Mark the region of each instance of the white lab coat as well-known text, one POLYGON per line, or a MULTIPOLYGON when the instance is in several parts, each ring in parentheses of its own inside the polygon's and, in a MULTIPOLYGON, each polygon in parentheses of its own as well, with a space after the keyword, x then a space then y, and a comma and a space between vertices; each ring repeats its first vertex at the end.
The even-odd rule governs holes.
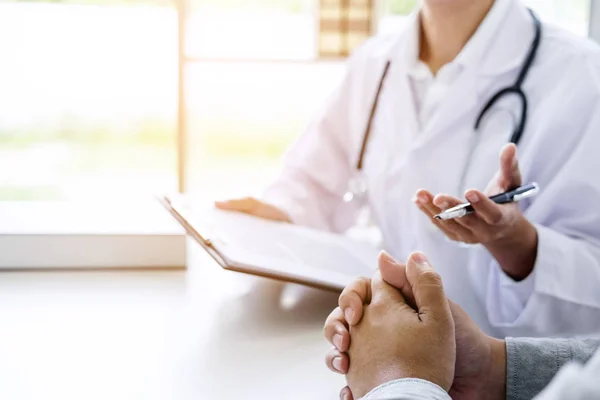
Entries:
POLYGON ((534 272, 526 281, 514 282, 504 274, 490 254, 481 246, 465 247, 449 241, 411 201, 419 188, 461 196, 468 187, 484 189, 498 168, 499 151, 509 138, 512 126, 506 109, 518 114, 518 102, 509 99, 500 103, 484 124, 467 174, 465 187, 459 187, 476 134, 473 127, 480 110, 497 90, 514 82, 534 36, 533 21, 520 0, 496 0, 505 3, 502 21, 478 67, 464 68, 448 90, 440 110, 419 129, 403 56, 406 33, 371 39, 351 57, 343 82, 305 132, 287 153, 282 175, 266 193, 265 199, 289 212, 296 223, 336 232, 346 231, 356 219, 358 204, 346 205, 342 199, 349 180, 355 173, 355 166, 372 102, 386 61, 392 60, 391 69, 381 95, 364 166, 369 188, 368 202, 372 215, 382 232, 386 249, 395 257, 403 260, 414 250, 424 251, 441 274, 449 297, 460 304, 485 331, 495 336, 554 336, 599 334, 600 328, 600 53, 595 45, 552 26, 544 25, 542 41, 536 61, 523 85, 529 101, 527 126, 518 152, 524 182, 538 182, 542 189, 538 197, 520 202, 524 214, 538 228, 539 246, 534 272))

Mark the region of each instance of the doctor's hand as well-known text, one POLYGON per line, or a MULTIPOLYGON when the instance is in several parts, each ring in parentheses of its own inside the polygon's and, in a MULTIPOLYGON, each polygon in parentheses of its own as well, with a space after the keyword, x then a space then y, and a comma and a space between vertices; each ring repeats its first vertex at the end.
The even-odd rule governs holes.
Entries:
POLYGON ((520 210, 518 203, 496 204, 488 197, 516 188, 522 184, 521 174, 519 169, 515 144, 508 144, 502 150, 500 156, 500 168, 484 193, 477 190, 469 190, 465 193, 465 197, 472 205, 476 212, 464 217, 446 221, 437 221, 434 216, 448 209, 460 204, 465 201, 445 194, 439 194, 435 196, 426 190, 419 190, 415 197, 415 201, 418 206, 446 236, 452 240, 469 244, 483 244, 498 262, 500 266, 507 275, 518 281, 525 279, 533 270, 537 254, 538 237, 536 228, 524 217, 520 210))
MULTIPOLYGON (((456 359, 452 384, 449 392, 452 398, 468 400, 481 398, 503 400, 505 396, 506 362, 505 342, 485 335, 460 307, 448 300, 454 323, 456 350, 456 359)), ((350 365, 361 362, 355 356, 356 348, 366 346, 355 333, 354 327, 364 319, 372 297, 374 285, 370 279, 362 278, 357 280, 345 289, 339 299, 339 307, 332 312, 325 323, 324 334, 328 341, 335 346, 326 355, 326 363, 332 371, 343 374, 348 374, 350 365)), ((423 297, 428 290, 442 291, 439 279, 428 264, 423 255, 416 253, 411 255, 406 266, 398 263, 389 256, 382 253, 379 260, 379 269, 383 280, 394 288, 401 296, 392 296, 388 301, 397 301, 399 306, 404 307, 402 299, 413 309, 418 309, 415 295, 423 297)), ((381 356, 378 352, 389 353, 397 339, 408 340, 409 345, 418 347, 443 336, 443 328, 432 332, 434 337, 420 336, 406 338, 405 325, 397 325, 393 333, 386 337, 372 336, 384 345, 383 349, 366 347, 375 361, 381 356)), ((369 376, 369 370, 361 371, 354 370, 354 375, 347 376, 350 387, 344 388, 340 395, 341 399, 351 400, 364 393, 352 392, 354 380, 359 379, 362 372, 369 376)), ((432 372, 439 361, 435 358, 437 346, 432 346, 428 356, 416 363, 415 368, 423 363, 431 363, 432 372)), ((403 358, 405 354, 397 357, 403 358)))
POLYGON ((276 221, 292 223, 291 218, 283 211, 272 205, 256 199, 254 198, 249 197, 245 198, 225 201, 219 201, 215 202, 215 206, 219 209, 224 210, 240 212, 261 218, 276 221))

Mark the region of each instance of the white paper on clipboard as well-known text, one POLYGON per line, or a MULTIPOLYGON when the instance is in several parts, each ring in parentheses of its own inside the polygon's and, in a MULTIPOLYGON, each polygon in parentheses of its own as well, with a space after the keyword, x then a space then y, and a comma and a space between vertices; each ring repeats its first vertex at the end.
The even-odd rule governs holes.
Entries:
POLYGON ((337 289, 341 289, 358 276, 371 276, 377 265, 378 250, 371 245, 345 236, 316 230, 291 224, 266 220, 239 213, 223 211, 210 208, 194 210, 186 201, 184 196, 177 195, 168 197, 171 206, 193 229, 203 241, 203 245, 213 248, 225 262, 224 268, 315 286, 337 289))

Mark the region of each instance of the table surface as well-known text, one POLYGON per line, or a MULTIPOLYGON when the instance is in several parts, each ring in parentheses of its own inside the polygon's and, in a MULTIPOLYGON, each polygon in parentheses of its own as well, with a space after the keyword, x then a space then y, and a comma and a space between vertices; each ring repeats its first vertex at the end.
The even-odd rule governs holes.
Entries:
POLYGON ((323 321, 336 302, 337 294, 293 286, 222 270, 193 244, 188 244, 189 269, 185 271, 20 272, 0 273, 0 398, 13 400, 148 399, 336 399, 344 379, 326 370, 323 359, 328 346, 321 333, 323 321))

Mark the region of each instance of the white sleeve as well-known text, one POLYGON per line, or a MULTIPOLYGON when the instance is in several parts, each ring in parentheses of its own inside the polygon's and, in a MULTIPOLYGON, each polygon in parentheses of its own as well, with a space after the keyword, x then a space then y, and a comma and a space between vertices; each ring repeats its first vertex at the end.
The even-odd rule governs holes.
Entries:
POLYGON ((588 363, 585 367, 573 362, 562 368, 547 388, 538 395, 534 400, 561 400, 565 399, 574 400, 581 400, 600 399, 600 385, 597 380, 600 375, 600 351, 588 363))
POLYGON ((488 314, 493 325, 507 330, 507 334, 542 335, 550 336, 598 334, 600 326, 600 297, 597 289, 600 284, 600 249, 595 243, 595 238, 588 241, 569 237, 549 227, 537 225, 539 238, 538 255, 533 273, 523 281, 515 282, 502 271, 497 263, 493 262, 488 289, 488 314))
POLYGON ((366 400, 449 400, 451 399, 447 392, 437 385, 428 381, 420 379, 409 378, 392 381, 382 385, 374 389, 361 399, 366 400))
POLYGON ((505 275, 496 262, 491 262, 486 298, 486 305, 490 322, 509 336, 532 336, 589 335, 598 334, 600 327, 600 224, 600 178, 598 156, 600 145, 600 106, 597 98, 586 102, 586 112, 579 116, 581 125, 573 127, 570 138, 558 144, 558 137, 530 138, 541 142, 531 147, 530 153, 524 156, 526 180, 540 182, 541 192, 537 197, 521 203, 525 216, 536 226, 538 234, 538 246, 537 257, 532 275, 521 282, 516 282, 505 275))
POLYGON ((356 215, 360 208, 358 204, 347 204, 343 200, 350 178, 354 175, 357 156, 357 139, 353 133, 352 118, 356 118, 351 111, 353 94, 362 87, 364 80, 354 76, 364 59, 359 59, 362 52, 358 51, 347 63, 347 70, 341 83, 322 109, 309 125, 305 131, 286 153, 282 173, 266 191, 262 199, 288 212, 294 223, 328 231, 342 232, 348 229, 356 219, 356 215))

